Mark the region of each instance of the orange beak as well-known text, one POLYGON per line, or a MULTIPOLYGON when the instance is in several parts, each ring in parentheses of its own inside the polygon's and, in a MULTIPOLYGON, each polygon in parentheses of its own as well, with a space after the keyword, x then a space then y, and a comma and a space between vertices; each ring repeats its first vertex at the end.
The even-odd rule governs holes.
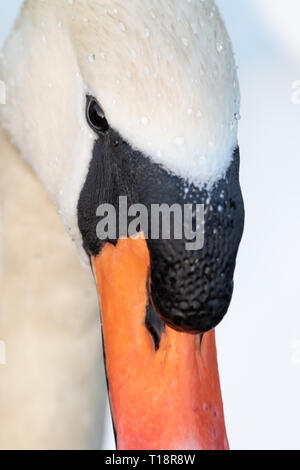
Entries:
POLYGON ((147 282, 150 269, 150 261, 148 249, 145 238, 119 240, 117 246, 107 244, 99 255, 92 260, 100 297, 106 364, 110 401, 117 441, 117 449, 122 450, 221 450, 228 449, 218 371, 214 330, 205 334, 202 341, 199 335, 191 335, 173 330, 166 326, 162 333, 158 350, 145 324, 146 308, 148 303, 147 282))

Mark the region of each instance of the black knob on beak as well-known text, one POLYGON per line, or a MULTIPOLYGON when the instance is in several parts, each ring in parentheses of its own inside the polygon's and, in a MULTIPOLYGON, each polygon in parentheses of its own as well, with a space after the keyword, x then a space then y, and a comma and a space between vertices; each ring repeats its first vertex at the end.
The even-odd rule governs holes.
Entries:
POLYGON ((206 332, 217 326, 227 312, 231 300, 233 289, 233 278, 237 253, 244 227, 244 207, 239 182, 239 153, 237 149, 232 163, 225 178, 221 180, 209 191, 191 187, 190 192, 186 195, 184 203, 198 203, 204 205, 204 237, 203 248, 195 251, 190 251, 186 249, 187 240, 148 240, 151 259, 151 295, 154 306, 165 323, 177 330, 193 333, 206 332))

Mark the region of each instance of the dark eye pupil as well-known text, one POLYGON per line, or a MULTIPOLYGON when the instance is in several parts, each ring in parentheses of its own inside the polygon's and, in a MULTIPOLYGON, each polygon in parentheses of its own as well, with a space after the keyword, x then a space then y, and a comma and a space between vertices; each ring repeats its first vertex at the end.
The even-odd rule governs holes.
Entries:
POLYGON ((108 123, 105 117, 105 115, 103 111, 96 100, 93 98, 88 98, 87 105, 87 119, 90 126, 91 127, 97 132, 101 132, 103 133, 108 131, 109 127, 108 123))

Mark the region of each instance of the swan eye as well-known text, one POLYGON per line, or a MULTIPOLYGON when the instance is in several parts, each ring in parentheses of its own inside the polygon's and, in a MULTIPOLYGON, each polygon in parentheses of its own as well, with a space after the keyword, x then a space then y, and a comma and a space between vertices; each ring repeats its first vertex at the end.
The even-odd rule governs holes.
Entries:
POLYGON ((89 125, 95 132, 100 133, 106 133, 109 129, 109 125, 105 117, 105 115, 102 109, 96 100, 92 97, 87 97, 86 117, 89 125))

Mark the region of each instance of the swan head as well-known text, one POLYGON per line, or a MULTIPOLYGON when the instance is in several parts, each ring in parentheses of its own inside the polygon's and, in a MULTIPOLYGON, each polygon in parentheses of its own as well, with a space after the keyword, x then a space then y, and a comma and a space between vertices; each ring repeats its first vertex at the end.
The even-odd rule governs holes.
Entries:
MULTIPOLYGON (((174 373, 183 357, 188 360, 186 351, 193 351, 195 338, 214 328, 227 312, 233 289, 234 263, 243 230, 243 205, 238 175, 239 174, 238 117, 239 117, 239 87, 231 43, 213 0, 195 1, 131 0, 130 2, 97 0, 47 1, 26 0, 13 33, 8 39, 0 59, 0 77, 7 86, 7 105, 0 107, 0 121, 44 185, 62 217, 65 226, 77 245, 82 259, 91 261, 101 297, 108 374, 115 377, 114 353, 124 345, 128 362, 133 361, 132 344, 142 350, 140 368, 148 356, 160 353, 167 346, 166 336, 182 358, 173 362, 174 373), (120 226, 120 198, 125 198, 128 206, 137 205, 150 211, 154 205, 202 206, 205 226, 201 248, 187 250, 187 236, 164 239, 159 229, 158 236, 145 240, 145 229, 134 238, 125 237, 120 226), (116 231, 101 240, 98 229, 101 212, 99 206, 112 205, 116 209, 116 231)), ((123 429, 128 429, 128 416, 135 418, 134 410, 124 414, 124 396, 128 403, 146 383, 138 383, 137 371, 134 380, 134 393, 124 391, 124 382, 111 380, 115 423, 120 444, 129 446, 123 429)), ((211 437, 199 432, 198 421, 191 417, 189 432, 183 424, 183 437, 176 442, 170 437, 166 439, 171 448, 206 447, 211 437)), ((225 446, 221 411, 217 418, 209 415, 218 435, 216 446, 225 446)), ((209 333, 203 343, 208 350, 215 346, 209 333)), ((188 372, 182 372, 194 384, 193 392, 198 385, 188 366, 188 372)), ((214 396, 215 406, 221 408, 221 399, 217 392, 214 396)), ((157 372, 153 363, 147 365, 157 381, 157 372)), ((216 373, 214 360, 208 355, 212 373, 216 373)), ((152 217, 147 215, 147 227, 151 229, 152 217)), ((178 412, 184 398, 179 393, 178 412)), ((192 223, 198 222, 192 208, 192 223)), ((156 412, 153 422, 161 422, 156 412)), ((149 446, 149 435, 142 437, 149 446)), ((149 372, 149 391, 153 385, 149 372)), ((203 423, 204 404, 200 414, 203 423)), ((156 433, 162 439, 161 430, 156 433)))

